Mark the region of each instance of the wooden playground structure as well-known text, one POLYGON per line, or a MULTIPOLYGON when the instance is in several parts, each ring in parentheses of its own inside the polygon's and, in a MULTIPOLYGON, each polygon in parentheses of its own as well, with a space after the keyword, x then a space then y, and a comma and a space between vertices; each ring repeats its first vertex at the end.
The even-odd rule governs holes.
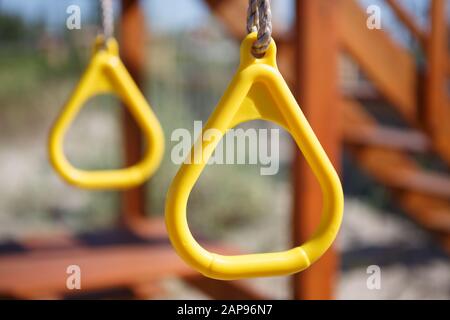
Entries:
MULTIPOLYGON (((450 162, 450 102, 447 83, 450 72, 448 25, 445 6, 450 4, 445 0, 430 0, 429 30, 422 30, 396 0, 384 0, 420 45, 426 60, 425 68, 420 68, 414 54, 395 42, 385 30, 369 30, 366 26, 367 15, 356 0, 296 0, 294 30, 283 34, 274 25, 274 36, 278 44, 278 59, 280 70, 297 97, 308 120, 336 168, 341 168, 342 149, 346 147, 362 169, 380 184, 392 190, 397 204, 419 225, 433 233, 440 244, 450 255, 450 176, 423 167, 415 158, 414 154, 426 154, 440 159, 448 169, 450 162), (381 98, 388 103, 404 122, 404 128, 392 127, 381 123, 366 110, 358 97, 345 95, 339 90, 338 75, 338 57, 343 52, 350 56, 372 83, 381 98)), ((143 187, 121 193, 121 224, 114 231, 85 235, 62 234, 58 237, 23 239, 14 243, 0 244, 0 296, 16 298, 69 298, 73 293, 66 288, 67 265, 78 264, 83 271, 82 283, 83 293, 98 292, 120 288, 137 298, 148 298, 160 291, 159 280, 171 276, 179 277, 211 297, 221 299, 258 299, 271 298, 260 293, 242 281, 221 281, 205 278, 184 264, 170 246, 162 219, 145 219, 146 200, 143 187)), ((322 200, 319 186, 301 154, 296 152, 292 170, 293 183, 292 234, 294 244, 299 244, 309 237, 318 225, 322 200)), ((120 21, 121 57, 135 80, 140 84, 144 81, 142 73, 144 64, 145 20, 138 0, 121 0, 122 9, 120 21)), ((292 298, 297 299, 333 299, 339 266, 339 253, 332 248, 312 267, 292 277, 292 298)), ((237 42, 244 38, 245 30, 241 22, 245 20, 248 0, 206 0, 207 5, 237 42)), ((124 110, 122 118, 126 165, 135 163, 141 157, 142 135, 130 115, 124 110)), ((209 243, 209 249, 219 252, 238 252, 238 248, 233 248, 220 243, 209 243)))

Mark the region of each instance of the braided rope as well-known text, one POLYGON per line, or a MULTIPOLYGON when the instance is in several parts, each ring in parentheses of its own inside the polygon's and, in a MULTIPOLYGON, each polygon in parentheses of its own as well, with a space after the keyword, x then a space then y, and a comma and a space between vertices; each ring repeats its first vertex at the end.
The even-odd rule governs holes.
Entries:
POLYGON ((249 5, 247 13, 247 33, 258 32, 257 39, 252 47, 252 52, 255 56, 259 56, 264 54, 269 46, 271 42, 272 28, 272 23, 271 21, 272 17, 270 5, 270 0, 249 0, 249 5))
POLYGON ((113 7, 112 0, 100 0, 101 5, 102 17, 102 22, 103 34, 105 38, 106 39, 110 38, 113 36, 114 28, 114 24, 113 7))
POLYGON ((258 16, 258 0, 249 0, 249 4, 247 14, 247 31, 248 33, 257 32, 258 30, 259 21, 258 16))

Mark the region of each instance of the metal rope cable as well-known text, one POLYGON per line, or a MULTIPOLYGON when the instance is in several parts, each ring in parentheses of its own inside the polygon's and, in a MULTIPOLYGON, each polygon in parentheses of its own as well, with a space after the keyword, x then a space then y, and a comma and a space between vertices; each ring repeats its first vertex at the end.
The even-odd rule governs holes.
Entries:
POLYGON ((272 17, 270 5, 270 0, 249 0, 249 5, 247 13, 247 33, 258 32, 257 39, 253 45, 252 49, 252 53, 256 56, 260 56, 264 54, 269 46, 271 41, 272 29, 272 23, 271 21, 272 17))

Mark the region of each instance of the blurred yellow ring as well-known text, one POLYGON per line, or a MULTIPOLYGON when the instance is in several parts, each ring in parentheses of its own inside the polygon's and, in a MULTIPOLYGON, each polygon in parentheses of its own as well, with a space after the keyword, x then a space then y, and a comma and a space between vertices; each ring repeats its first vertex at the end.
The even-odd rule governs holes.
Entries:
POLYGON ((72 95, 66 104, 52 127, 49 137, 48 145, 50 161, 57 172, 68 182, 79 187, 91 189, 124 189, 134 187, 143 183, 155 172, 161 162, 164 150, 164 138, 162 129, 159 122, 137 86, 121 61, 118 54, 118 45, 114 38, 109 39, 105 44, 102 39, 98 37, 95 51, 90 63, 72 95), (65 134, 85 102, 90 98, 96 95, 106 93, 115 94, 122 100, 133 116, 147 141, 147 149, 141 161, 133 166, 117 170, 91 171, 80 170, 72 166, 64 154, 63 147, 63 142, 65 134))

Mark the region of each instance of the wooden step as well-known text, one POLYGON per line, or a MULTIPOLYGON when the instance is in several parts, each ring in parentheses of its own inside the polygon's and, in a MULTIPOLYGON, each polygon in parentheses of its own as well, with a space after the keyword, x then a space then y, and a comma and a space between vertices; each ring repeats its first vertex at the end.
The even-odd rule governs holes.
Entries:
MULTIPOLYGON (((25 253, 0 256, 0 296, 5 296, 30 299, 69 296, 75 293, 83 293, 120 287, 140 288, 167 277, 177 276, 183 278, 191 284, 196 286, 212 297, 216 298, 225 297, 229 299, 262 299, 266 298, 241 281, 226 282, 218 285, 215 280, 206 279, 183 262, 178 256, 170 245, 116 245, 105 248, 95 248, 75 247, 71 249, 57 250, 42 250, 25 253), (69 265, 78 265, 81 270, 81 291, 67 289, 66 282, 68 275, 66 271, 69 265), (215 291, 216 287, 223 290, 215 291)), ((208 245, 208 250, 225 254, 235 254, 237 250, 219 245, 208 245)))
MULTIPOLYGON (((371 176, 378 182, 394 189, 396 198, 407 214, 417 222, 430 230, 442 232, 450 232, 450 181, 449 177, 422 171, 412 158, 398 150, 375 147, 365 145, 349 148, 353 156, 358 160, 358 164, 371 176)), ((357 126, 377 127, 376 121, 357 101, 346 99, 342 101, 343 122, 357 126)))
POLYGON ((367 147, 359 149, 355 156, 359 162, 363 164, 365 170, 367 171, 380 182, 389 187, 418 192, 450 200, 450 177, 440 173, 423 171, 412 159, 406 159, 407 155, 397 154, 397 151, 376 147, 367 147))
MULTIPOLYGON (((181 260, 171 246, 164 229, 164 219, 153 219, 141 224, 137 234, 130 230, 126 231, 122 229, 97 232, 91 237, 84 235, 71 235, 67 232, 43 237, 35 237, 18 240, 15 245, 16 251, 0 252, 0 296, 31 299, 54 298, 118 288, 129 288, 139 296, 160 292, 159 281, 163 278, 176 276, 185 279, 187 283, 196 287, 212 298, 241 299, 267 299, 243 281, 227 281, 220 283, 204 277, 181 260), (68 265, 78 265, 81 269, 81 291, 72 291, 67 289, 66 282, 68 276, 66 272, 68 265)), ((210 251, 225 254, 239 254, 239 249, 221 244, 205 243, 205 247, 210 251)))
POLYGON ((89 249, 81 248, 59 251, 44 251, 23 254, 0 256, 0 293, 21 297, 28 297, 54 293, 69 294, 74 293, 66 288, 66 280, 68 276, 66 272, 69 265, 78 265, 81 269, 81 285, 83 292, 93 290, 125 286, 131 286, 141 282, 151 281, 175 274, 184 275, 192 274, 191 270, 186 266, 174 252, 170 246, 116 246, 109 248, 89 249))
POLYGON ((379 125, 377 126, 356 125, 352 124, 346 124, 343 128, 344 139, 346 143, 358 145, 365 145, 385 148, 408 152, 425 153, 430 151, 430 143, 427 137, 422 133, 416 130, 397 129, 379 125))

